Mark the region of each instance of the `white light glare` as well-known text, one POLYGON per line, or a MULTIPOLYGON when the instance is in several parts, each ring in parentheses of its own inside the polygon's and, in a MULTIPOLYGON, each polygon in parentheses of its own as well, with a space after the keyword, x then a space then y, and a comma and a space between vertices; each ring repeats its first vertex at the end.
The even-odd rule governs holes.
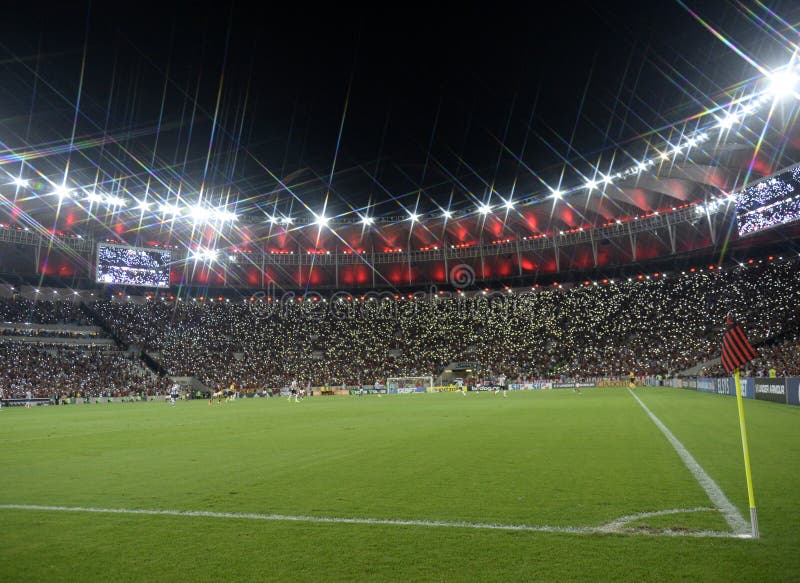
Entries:
POLYGON ((192 256, 195 261, 200 261, 200 260, 212 262, 217 258, 218 251, 215 249, 199 249, 194 251, 192 256))
POLYGON ((191 218, 196 222, 202 222, 206 221, 211 217, 212 213, 210 210, 202 206, 196 206, 191 208, 190 213, 191 218))
POLYGON ((768 75, 769 82, 768 91, 775 99, 781 99, 793 95, 798 97, 797 91, 798 77, 796 73, 789 68, 779 71, 768 75))
POLYGON ((152 204, 144 199, 136 202, 138 203, 136 207, 139 210, 144 211, 142 212, 149 210, 149 209, 151 205, 152 204))
POLYGON ((70 190, 63 185, 57 185, 54 189, 53 194, 57 195, 61 199, 70 196, 70 190))
POLYGON ((451 211, 449 210, 443 210, 443 212, 442 214, 443 218, 448 219, 452 218, 453 215, 451 211))
POLYGON ((161 204, 159 209, 162 214, 168 214, 173 216, 177 216, 181 214, 181 210, 179 206, 175 205, 165 204, 161 204))
POLYGON ((222 222, 229 221, 234 221, 238 220, 238 216, 234 212, 221 209, 217 209, 212 212, 214 219, 222 222))
POLYGON ((723 118, 717 118, 718 122, 717 124, 720 129, 728 129, 732 128, 735 124, 739 122, 739 118, 737 114, 729 113, 723 118))
POLYGON ((491 211, 492 209, 490 205, 486 204, 482 204, 478 209, 479 212, 483 215, 487 215, 492 212, 491 211))
POLYGON ((370 216, 363 216, 361 220, 362 224, 363 224, 368 226, 373 224, 374 222, 374 218, 370 216))
POLYGON ((110 206, 125 206, 126 202, 124 199, 118 197, 112 196, 107 196, 105 200, 106 204, 110 206))
POLYGON ((515 204, 512 199, 508 199, 505 203, 505 205, 504 205, 507 210, 511 210, 514 209, 515 204))
POLYGON ((561 199, 563 196, 564 192, 558 189, 556 189, 552 191, 551 196, 556 199, 561 199))
POLYGON ((591 191, 597 188, 597 182, 594 180, 589 180, 584 184, 585 188, 591 191))
POLYGON ((410 212, 409 215, 409 220, 413 223, 417 222, 419 219, 419 215, 415 212, 410 212))
POLYGON ((320 227, 325 226, 328 224, 329 220, 330 219, 323 214, 320 215, 314 214, 315 217, 314 224, 320 227))
POLYGON ((18 177, 13 180, 13 184, 17 186, 17 187, 26 188, 29 186, 29 180, 21 178, 22 177, 18 177))

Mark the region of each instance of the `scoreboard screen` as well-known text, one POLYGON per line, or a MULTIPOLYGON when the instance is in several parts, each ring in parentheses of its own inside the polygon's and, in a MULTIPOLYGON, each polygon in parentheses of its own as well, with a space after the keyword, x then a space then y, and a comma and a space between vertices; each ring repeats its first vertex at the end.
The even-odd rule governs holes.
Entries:
POLYGON ((96 279, 97 283, 162 288, 168 288, 170 281, 170 267, 171 255, 170 251, 123 246, 101 243, 97 250, 96 279))
POLYGON ((750 235, 764 230, 782 226, 800 220, 800 165, 787 171, 760 181, 742 190, 736 197, 736 216, 738 231, 740 236, 750 235))

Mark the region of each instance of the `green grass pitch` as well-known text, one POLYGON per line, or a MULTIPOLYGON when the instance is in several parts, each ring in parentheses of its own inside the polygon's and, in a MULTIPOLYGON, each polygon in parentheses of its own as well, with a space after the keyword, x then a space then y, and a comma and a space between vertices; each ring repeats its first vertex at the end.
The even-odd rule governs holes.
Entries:
MULTIPOLYGON (((598 388, 576 395, 571 390, 514 392, 507 398, 487 393, 310 398, 299 404, 282 399, 250 399, 210 406, 207 402, 125 403, 1 410, 0 415, 0 506, 0 581, 217 581, 226 580, 322 581, 717 580, 779 581, 796 579, 800 570, 800 409, 751 400, 745 402, 761 540, 698 534, 730 533, 730 528, 659 429, 625 388, 598 388), (161 515, 13 508, 9 505, 176 511, 161 515), (479 528, 473 525, 542 527, 543 531, 479 528), (219 513, 211 516, 190 516, 183 511, 219 513)), ((676 436, 747 519, 748 507, 735 399, 674 389, 636 388, 635 392, 676 436)))

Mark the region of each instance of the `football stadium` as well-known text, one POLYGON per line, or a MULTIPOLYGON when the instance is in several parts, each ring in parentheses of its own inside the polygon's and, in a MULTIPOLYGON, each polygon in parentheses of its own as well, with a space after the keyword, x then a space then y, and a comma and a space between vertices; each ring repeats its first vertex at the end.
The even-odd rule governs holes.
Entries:
POLYGON ((307 581, 796 580, 800 566, 800 238, 800 7, 791 2, 580 2, 562 15, 533 6, 435 5, 374 8, 246 5, 227 3, 13 3, 0 47, 0 581, 307 581))

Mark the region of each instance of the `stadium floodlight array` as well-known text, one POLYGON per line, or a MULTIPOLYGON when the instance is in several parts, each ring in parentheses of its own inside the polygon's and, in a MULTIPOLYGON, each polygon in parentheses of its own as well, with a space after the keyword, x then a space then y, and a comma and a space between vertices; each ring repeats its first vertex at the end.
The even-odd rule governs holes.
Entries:
MULTIPOLYGON (((601 190, 620 180, 637 176, 671 159, 675 161, 679 156, 689 157, 692 150, 710 140, 712 132, 727 133, 769 104, 788 97, 800 98, 798 87, 800 79, 796 65, 792 64, 770 72, 764 71, 764 78, 754 84, 754 91, 748 95, 740 96, 690 119, 700 120, 694 130, 683 133, 678 141, 668 140, 662 145, 649 144, 648 149, 655 154, 636 160, 629 168, 614 170, 610 168, 603 174, 599 168, 593 168, 582 179, 582 183, 570 187, 560 185, 556 189, 542 182, 550 194, 544 198, 541 192, 532 193, 515 201, 503 199, 506 212, 522 204, 534 204, 547 198, 560 199, 570 195, 601 190)), ((95 184, 83 199, 92 204, 105 204, 111 212, 147 212, 154 208, 165 218, 172 220, 182 219, 198 223, 233 223, 240 217, 225 205, 215 208, 183 202, 180 197, 181 187, 176 190, 179 198, 172 203, 167 195, 159 205, 135 198, 123 187, 114 195, 94 193, 95 184), (129 204, 122 194, 129 194, 138 204, 129 204)), ((404 217, 372 217, 360 216, 352 222, 361 221, 365 227, 376 223, 409 221, 416 223, 427 219, 467 217, 475 213, 486 216, 495 211, 489 200, 471 210, 456 211, 448 209, 443 214, 410 212, 404 217)), ((346 216, 333 219, 313 213, 314 217, 304 221, 299 217, 284 217, 268 216, 267 221, 272 224, 330 226, 349 223, 346 216)), ((68 185, 66 179, 58 183, 50 182, 51 194, 57 196, 60 202, 73 201, 80 204, 82 188, 68 185)), ((20 174, 16 176, 7 172, 10 182, 18 188, 32 188, 30 181, 20 174)), ((349 214, 358 215, 358 210, 349 214)), ((497 194, 492 188, 490 194, 497 194)))

